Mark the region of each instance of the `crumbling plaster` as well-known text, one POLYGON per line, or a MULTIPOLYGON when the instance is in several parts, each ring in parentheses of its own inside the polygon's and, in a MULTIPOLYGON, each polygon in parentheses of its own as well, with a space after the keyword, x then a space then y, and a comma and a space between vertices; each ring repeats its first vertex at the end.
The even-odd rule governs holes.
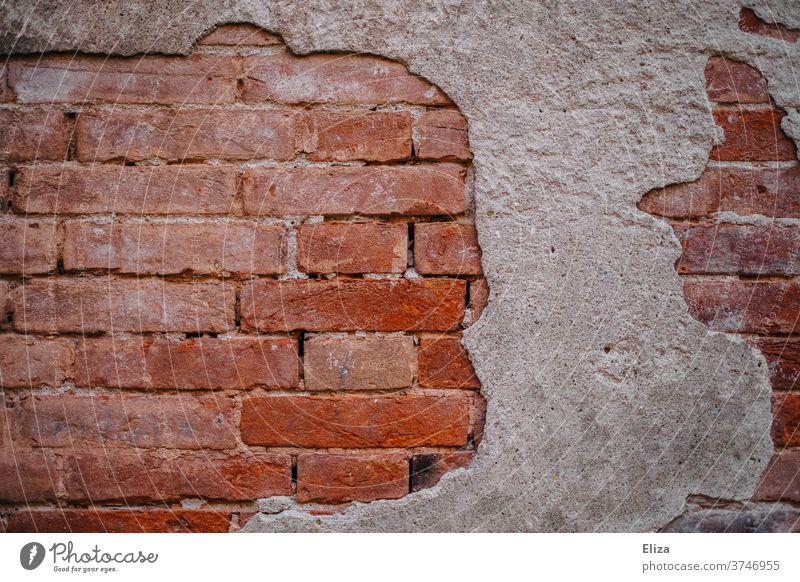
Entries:
MULTIPOLYGON (((640 2, 395 0, 319 1, 109 1, 29 2, 21 0, 2 3, 2 52, 80 51, 128 55, 143 52, 185 53, 217 23, 249 21, 281 34, 295 53, 343 49, 394 57, 447 91, 468 119, 474 156, 477 219, 485 271, 492 290, 489 308, 464 338, 489 401, 485 436, 471 469, 449 473, 437 487, 394 501, 357 504, 337 516, 311 516, 284 504, 270 504, 244 528, 248 531, 399 531, 416 530, 646 531, 659 529, 684 509, 687 496, 695 494, 732 499, 748 498, 771 453, 769 391, 763 359, 734 336, 710 332, 688 314, 674 265, 680 247, 668 224, 636 210, 636 202, 650 189, 699 177, 716 134, 705 93, 703 72, 707 58, 718 51, 763 69, 775 101, 790 112, 784 125, 791 137, 800 137, 799 45, 743 33, 736 27, 741 2, 644 0, 640 2)), ((764 19, 800 29, 800 9, 794 0, 747 3, 764 19)))

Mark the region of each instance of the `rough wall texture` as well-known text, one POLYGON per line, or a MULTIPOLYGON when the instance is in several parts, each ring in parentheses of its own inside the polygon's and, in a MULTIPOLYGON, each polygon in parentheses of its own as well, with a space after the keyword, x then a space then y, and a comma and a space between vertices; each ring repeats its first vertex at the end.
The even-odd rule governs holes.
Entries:
MULTIPOLYGON (((220 22, 250 21, 281 34, 296 53, 338 49, 374 53, 398 60, 446 91, 468 120, 475 172, 476 220, 491 297, 483 318, 464 335, 488 402, 485 437, 470 469, 445 476, 438 486, 398 500, 355 505, 338 515, 312 517, 284 503, 264 503, 246 530, 657 530, 688 508, 720 498, 729 502, 722 514, 705 506, 684 522, 684 530, 712 515, 721 528, 740 523, 741 529, 789 528, 796 512, 790 507, 746 505, 772 452, 768 371, 760 354, 736 336, 710 331, 688 313, 675 263, 682 251, 670 225, 635 208, 646 191, 699 178, 719 137, 705 92, 704 71, 709 57, 720 53, 761 70, 775 104, 787 112, 780 126, 795 141, 800 134, 800 94, 797 89, 798 44, 783 39, 800 24, 795 2, 745 2, 764 23, 782 22, 783 27, 753 24, 763 35, 739 27, 741 3, 721 0, 702 4, 666 1, 595 4, 580 2, 288 2, 271 4, 245 1, 195 4, 78 2, 4 6, 5 51, 77 50, 123 54, 146 52, 188 53, 195 39, 220 22)), ((789 467, 785 483, 797 483, 789 467)))

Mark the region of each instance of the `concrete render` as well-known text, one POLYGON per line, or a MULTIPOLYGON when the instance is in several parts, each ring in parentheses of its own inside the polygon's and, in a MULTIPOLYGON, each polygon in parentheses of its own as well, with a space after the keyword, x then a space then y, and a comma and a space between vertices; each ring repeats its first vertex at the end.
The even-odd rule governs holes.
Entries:
POLYGON ((75 51, 128 55, 144 52, 184 54, 219 22, 252 22, 281 35, 294 52, 351 51, 374 53, 398 60, 447 91, 467 118, 474 156, 476 216, 491 301, 481 320, 464 335, 488 403, 485 437, 470 468, 449 473, 436 487, 397 500, 354 505, 339 515, 311 516, 295 508, 287 497, 265 501, 244 531, 655 531, 683 512, 692 494, 739 501, 749 497, 771 454, 769 392, 764 359, 734 336, 711 332, 688 314, 674 264, 681 251, 669 225, 636 209, 636 203, 649 189, 699 178, 717 135, 705 94, 703 71, 708 57, 719 52, 762 69, 776 103, 789 111, 783 127, 794 138, 800 137, 800 92, 796 70, 800 63, 800 45, 744 33, 736 26, 741 5, 752 5, 762 19, 800 29, 800 8, 794 0, 762 2, 644 0, 640 2, 395 0, 213 1, 200 2, 71 0, 67 2, 7 2, 2 5, 2 52, 75 51))

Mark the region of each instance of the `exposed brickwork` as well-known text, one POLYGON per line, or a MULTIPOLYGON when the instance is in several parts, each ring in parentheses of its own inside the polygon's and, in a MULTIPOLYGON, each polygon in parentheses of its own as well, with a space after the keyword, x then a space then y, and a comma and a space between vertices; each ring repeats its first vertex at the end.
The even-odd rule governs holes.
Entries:
MULTIPOLYGON (((800 367, 798 352, 798 326, 800 319, 800 229, 794 220, 800 216, 800 168, 797 163, 795 145, 779 128, 784 112, 774 107, 766 91, 767 82, 756 68, 721 57, 710 58, 706 71, 706 86, 716 122, 724 129, 724 141, 712 149, 708 166, 695 183, 675 184, 646 194, 639 208, 669 219, 684 249, 675 269, 685 277, 684 290, 690 313, 712 330, 740 334, 766 356, 773 392, 773 441, 776 453, 760 482, 753 501, 779 501, 800 504, 800 403, 797 390, 800 367)), ((707 509, 687 514, 669 526, 666 531, 756 531, 797 529, 798 511, 790 511, 777 515, 762 515, 760 507, 751 510, 707 509)), ((744 9, 740 23, 741 30, 791 40, 793 31, 759 21, 752 11, 744 9)))
POLYGON ((485 402, 460 334, 477 320, 488 299, 468 190, 471 159, 466 121, 443 92, 399 63, 368 55, 318 54, 300 57, 289 53, 280 38, 253 25, 225 25, 209 33, 189 56, 106 57, 71 54, 11 57, 2 71, 0 123, 0 397, 0 529, 19 532, 174 531, 236 531, 256 510, 257 498, 290 496, 295 507, 318 513, 337 512, 345 502, 398 498, 436 483, 445 472, 468 464, 483 433, 485 402))

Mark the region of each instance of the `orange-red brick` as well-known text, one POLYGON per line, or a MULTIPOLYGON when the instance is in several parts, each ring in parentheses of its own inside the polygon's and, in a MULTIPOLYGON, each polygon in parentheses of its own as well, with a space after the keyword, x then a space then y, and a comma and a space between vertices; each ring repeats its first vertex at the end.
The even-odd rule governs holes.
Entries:
POLYGON ((408 459, 402 455, 361 455, 303 454, 297 458, 297 499, 301 502, 335 503, 353 501, 369 502, 378 499, 396 499, 408 494, 408 478, 409 466, 408 459))
POLYGON ((302 225, 298 230, 297 245, 297 263, 299 271, 309 273, 402 273, 407 268, 407 226, 403 223, 319 223, 302 225))

